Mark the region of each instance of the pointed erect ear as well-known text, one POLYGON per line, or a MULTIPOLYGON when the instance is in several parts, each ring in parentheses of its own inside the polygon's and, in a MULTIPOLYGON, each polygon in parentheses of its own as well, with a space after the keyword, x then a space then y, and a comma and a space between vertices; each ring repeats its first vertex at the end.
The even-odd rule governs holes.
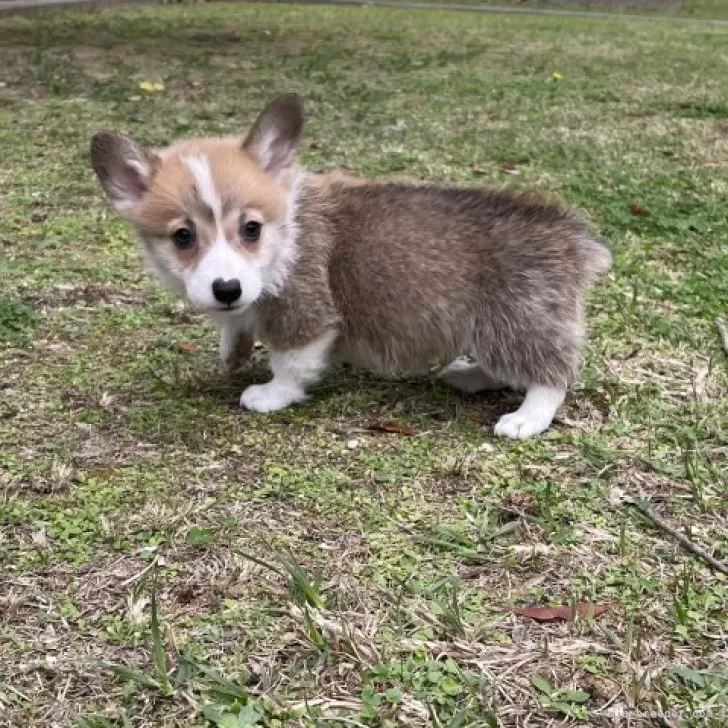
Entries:
POLYGON ((256 158, 263 168, 273 176, 279 178, 289 170, 295 162, 304 120, 302 99, 299 95, 292 93, 278 97, 259 116, 243 143, 243 148, 256 158))
POLYGON ((93 136, 91 143, 91 155, 93 168, 103 188, 116 210, 123 214, 132 212, 141 201, 148 190, 153 175, 159 163, 159 158, 152 152, 147 150, 128 137, 107 132, 102 132, 93 136))

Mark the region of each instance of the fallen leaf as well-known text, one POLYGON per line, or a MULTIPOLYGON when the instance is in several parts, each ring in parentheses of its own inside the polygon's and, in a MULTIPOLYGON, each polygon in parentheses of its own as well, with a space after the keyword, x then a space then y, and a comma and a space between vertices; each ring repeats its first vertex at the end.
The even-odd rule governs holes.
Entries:
POLYGON ((533 508, 535 504, 535 500, 532 494, 525 491, 512 490, 506 493, 501 502, 501 507, 507 510, 512 510, 525 511, 533 508))
POLYGON ((513 612, 518 616, 526 617, 538 621, 543 622, 560 621, 570 621, 574 613, 578 614, 582 618, 590 615, 597 617, 609 610, 609 604, 594 605, 588 602, 581 602, 574 607, 570 606, 550 607, 527 607, 518 609, 513 612))
POLYGON ((553 71, 551 75, 552 80, 556 81, 560 81, 563 80, 563 76, 560 72, 556 71, 553 71))
POLYGON ((196 345, 190 342, 178 342, 177 345, 178 349, 184 353, 189 354, 193 354, 196 350, 196 345))
POLYGON ((414 428, 410 425, 401 425, 397 423, 391 422, 389 423, 376 423, 368 426, 366 429, 372 431, 400 434, 407 436, 412 436, 416 434, 414 428))
POLYGON ((638 204, 634 203, 630 205, 630 211, 632 215, 639 217, 650 217, 650 212, 646 209, 638 204))
POLYGON ((518 174, 520 173, 518 169, 516 164, 507 161, 500 164, 502 170, 509 174, 518 174))
POLYGON ((139 88, 144 91, 150 93, 159 92, 163 91, 165 87, 163 83, 145 80, 139 83, 139 88))

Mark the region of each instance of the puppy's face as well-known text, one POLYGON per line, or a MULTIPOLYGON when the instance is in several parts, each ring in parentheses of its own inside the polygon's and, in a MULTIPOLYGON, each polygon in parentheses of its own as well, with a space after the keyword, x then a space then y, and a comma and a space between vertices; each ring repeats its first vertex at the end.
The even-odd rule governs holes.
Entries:
POLYGON ((273 292, 281 285, 294 254, 293 208, 296 181, 295 156, 303 121, 301 100, 293 94, 276 99, 261 115, 245 139, 235 137, 185 141, 158 153, 143 148, 128 137, 106 133, 96 134, 92 141, 92 164, 113 206, 138 229, 151 268, 166 282, 188 298, 195 307, 222 317, 240 314, 266 292, 273 292))

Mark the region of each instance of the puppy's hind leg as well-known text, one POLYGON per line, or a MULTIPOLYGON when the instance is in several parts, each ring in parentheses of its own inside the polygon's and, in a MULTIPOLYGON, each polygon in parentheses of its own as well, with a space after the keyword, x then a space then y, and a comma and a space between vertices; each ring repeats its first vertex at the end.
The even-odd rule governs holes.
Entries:
POLYGON ((495 390, 504 389, 507 385, 490 376, 479 364, 469 362, 464 359, 457 359, 437 373, 438 378, 447 385, 466 393, 471 394, 486 390, 495 390))
POLYGON ((483 352, 495 358, 493 369, 503 376, 509 376, 513 389, 527 390, 525 399, 516 411, 502 416, 497 423, 494 430, 495 435, 521 440, 541 433, 548 429, 564 400, 568 386, 578 373, 581 343, 583 339, 583 328, 577 315, 566 306, 560 319, 555 316, 553 321, 547 317, 537 326, 532 325, 514 330, 512 340, 501 340, 497 349, 483 352))
POLYGON ((495 434, 513 439, 524 439, 540 433, 548 429, 556 413, 564 400, 566 392, 565 388, 536 385, 531 385, 526 392, 526 396, 520 408, 514 412, 502 416, 497 423, 494 430, 495 434))

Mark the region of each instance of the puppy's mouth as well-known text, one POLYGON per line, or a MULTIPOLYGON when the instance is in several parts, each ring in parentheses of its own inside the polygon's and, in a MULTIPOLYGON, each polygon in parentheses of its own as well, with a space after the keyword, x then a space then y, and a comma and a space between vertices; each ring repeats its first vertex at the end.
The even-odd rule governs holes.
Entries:
POLYGON ((224 313, 234 313, 242 311, 247 307, 242 304, 238 303, 232 304, 218 306, 213 309, 215 312, 224 313))

